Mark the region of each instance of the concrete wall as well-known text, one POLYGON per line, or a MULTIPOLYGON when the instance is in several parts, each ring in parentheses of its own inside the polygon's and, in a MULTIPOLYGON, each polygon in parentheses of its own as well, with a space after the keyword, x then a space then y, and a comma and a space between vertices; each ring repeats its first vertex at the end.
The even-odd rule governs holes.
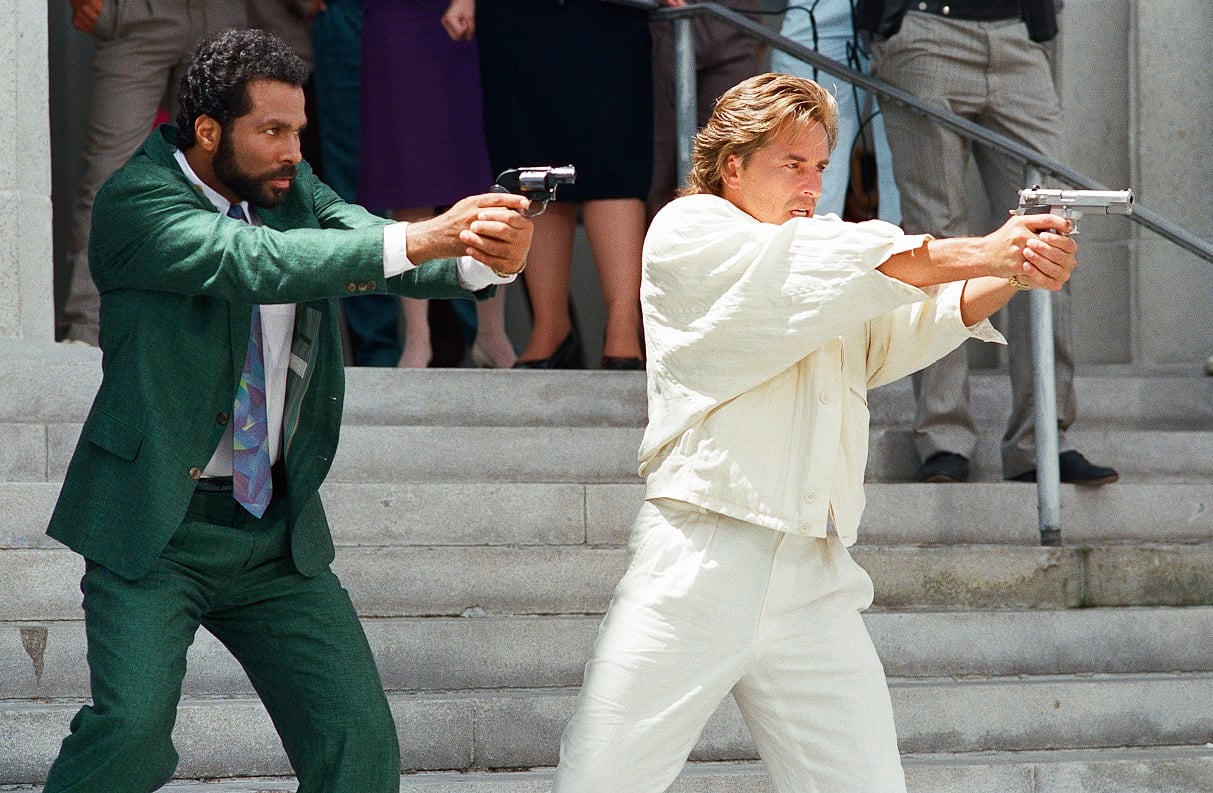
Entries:
MULTIPOLYGON (((1207 240, 1213 240, 1213 98, 1208 83, 1213 60, 1213 10, 1207 0, 1138 0, 1133 6, 1130 21, 1130 57, 1132 65, 1129 101, 1129 160, 1133 184, 1150 208, 1207 240)), ((1133 282, 1132 313, 1136 321, 1134 360, 1144 364, 1186 364, 1213 351, 1213 267, 1144 231, 1138 236, 1133 282)))
POLYGON ((0 0, 0 83, 0 339, 49 340, 53 334, 51 285, 52 275, 50 163, 48 140, 47 19, 45 4, 28 0, 0 0))
MULTIPOLYGON (((1213 240, 1213 110, 1207 82, 1213 58, 1213 18, 1207 0, 1066 0, 1059 42, 1059 77, 1066 127, 1067 163, 1112 188, 1133 187, 1138 203, 1207 240, 1213 240)), ((1093 218, 1082 227, 1080 267, 1073 280, 1076 350, 1080 363, 1130 363, 1143 368, 1196 369, 1213 348, 1213 267, 1141 227, 1120 218, 1093 218)))
MULTIPOLYGON (((1126 44, 1131 0, 1067 0, 1060 24, 1062 31, 1057 44, 1058 81, 1065 119, 1065 163, 1113 189, 1139 186, 1132 181, 1128 152, 1128 106, 1130 66, 1126 44)), ((1126 363, 1133 360, 1133 322, 1131 316, 1131 222, 1122 218, 1091 218, 1081 223, 1079 268, 1071 284, 1074 301, 1075 352, 1080 361, 1091 363, 1126 363)))

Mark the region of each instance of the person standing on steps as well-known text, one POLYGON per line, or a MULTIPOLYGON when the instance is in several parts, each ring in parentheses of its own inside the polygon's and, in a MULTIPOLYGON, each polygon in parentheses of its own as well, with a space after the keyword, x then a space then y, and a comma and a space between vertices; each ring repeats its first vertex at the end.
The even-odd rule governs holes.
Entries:
POLYGON ((481 0, 474 4, 475 37, 478 43, 486 138, 493 172, 531 165, 576 166, 576 182, 560 188, 559 195, 535 221, 536 229, 527 275, 523 279, 533 318, 531 332, 514 368, 545 369, 582 369, 581 343, 573 321, 569 294, 575 235, 580 218, 596 265, 606 311, 601 369, 642 370, 644 354, 639 308, 640 252, 645 230, 645 202, 651 181, 653 144, 651 46, 648 17, 643 10, 601 0, 481 0))
POLYGON ((139 3, 116 0, 70 0, 73 26, 94 39, 81 181, 74 200, 66 258, 70 278, 63 304, 57 313, 57 338, 97 346, 99 299, 89 272, 89 238, 91 210, 96 193, 105 180, 138 149, 162 106, 171 118, 176 112, 176 89, 180 76, 200 40, 226 28, 246 26, 247 14, 245 2, 206 2, 202 0, 161 0, 139 3))
POLYGON ((47 533, 86 558, 82 594, 93 702, 78 711, 45 783, 45 792, 147 793, 169 781, 179 760, 171 739, 188 649, 200 625, 216 636, 240 662, 275 724, 302 790, 330 793, 397 793, 401 766, 395 725, 367 642, 348 594, 330 568, 335 551, 318 491, 334 458, 342 413, 344 378, 337 297, 370 292, 484 299, 523 269, 532 231, 525 197, 499 193, 469 196, 435 219, 394 225, 340 199, 314 175, 300 154, 306 66, 283 42, 262 30, 228 30, 201 44, 182 79, 178 126, 160 126, 100 190, 94 205, 89 264, 101 298, 102 381, 63 482, 47 533))
MULTIPOLYGON (((911 8, 900 17, 899 27, 875 38, 871 46, 873 75, 919 98, 1000 133, 1054 161, 1061 159, 1061 111, 1046 44, 1058 32, 1053 0, 967 0, 963 2, 886 0, 886 4, 911 8)), ((964 175, 972 154, 991 207, 1014 207, 1018 190, 1025 187, 1022 165, 978 145, 893 101, 882 106, 901 201, 902 225, 907 231, 952 236, 971 233, 981 224, 972 217, 964 175)), ((978 435, 969 407, 969 370, 967 350, 959 348, 912 378, 917 406, 913 437, 921 462, 913 478, 922 482, 966 482, 978 435)), ((1007 303, 1006 323, 1012 407, 1001 442, 1002 473, 1007 480, 1036 481, 1035 411, 1031 357, 1030 301, 1024 296, 1007 303)), ((1115 482, 1119 475, 1114 468, 1093 463, 1067 443, 1066 431, 1077 419, 1070 292, 1068 285, 1053 296, 1053 309, 1060 481, 1087 486, 1115 482)))
POLYGON ((603 620, 574 711, 562 739, 553 793, 661 793, 673 782, 718 703, 732 691, 778 793, 896 793, 905 790, 886 681, 860 613, 873 601, 872 581, 848 556, 864 505, 863 482, 868 433, 867 390, 905 376, 973 337, 1001 341, 986 319, 1025 287, 1058 290, 1071 277, 1077 248, 1067 219, 1050 215, 1017 215, 986 237, 945 239, 906 234, 881 220, 855 224, 813 215, 836 134, 836 106, 829 92, 808 79, 769 73, 742 82, 723 95, 695 140, 689 188, 654 217, 645 241, 641 298, 648 351, 648 425, 638 453, 647 496, 631 531, 632 558, 603 620))
MULTIPOLYGON (((422 221, 466 194, 486 189, 493 181, 485 140, 472 0, 451 0, 445 8, 429 0, 365 0, 362 39, 361 163, 358 194, 360 204, 387 211, 397 221, 422 221)), ((476 335, 472 347, 473 364, 485 368, 511 368, 517 356, 505 331, 505 290, 500 288, 494 298, 476 303, 476 335)), ((434 364, 428 301, 403 298, 404 344, 398 367, 421 368, 434 364)), ((464 347, 462 330, 458 330, 458 350, 464 347)))

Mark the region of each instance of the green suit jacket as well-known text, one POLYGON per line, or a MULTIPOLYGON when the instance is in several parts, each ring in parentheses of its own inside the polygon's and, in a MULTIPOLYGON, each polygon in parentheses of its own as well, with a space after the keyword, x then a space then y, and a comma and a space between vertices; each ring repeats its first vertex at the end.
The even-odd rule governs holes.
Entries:
POLYGON ((297 303, 280 459, 285 468, 287 509, 294 563, 304 576, 322 572, 333 559, 333 545, 318 492, 337 448, 345 383, 336 298, 373 290, 427 298, 490 296, 491 289, 472 294, 459 287, 454 260, 436 260, 385 282, 383 271, 383 219, 342 201, 303 163, 282 205, 258 213, 264 226, 251 226, 225 217, 187 180, 174 159, 176 129, 162 125, 130 160, 106 182, 95 199, 89 256, 91 273, 101 295, 102 382, 85 422, 47 532, 90 560, 132 580, 144 576, 183 520, 199 476, 223 436, 247 350, 252 304, 297 303))

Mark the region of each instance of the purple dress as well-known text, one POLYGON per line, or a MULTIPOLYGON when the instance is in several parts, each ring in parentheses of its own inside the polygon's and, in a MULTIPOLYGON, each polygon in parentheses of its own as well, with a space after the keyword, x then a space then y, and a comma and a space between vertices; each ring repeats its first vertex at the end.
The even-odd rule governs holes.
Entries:
POLYGON ((361 47, 361 143, 358 203, 377 211, 446 206, 470 194, 487 192, 493 181, 485 143, 476 42, 451 40, 440 23, 446 8, 445 0, 365 0, 361 47))

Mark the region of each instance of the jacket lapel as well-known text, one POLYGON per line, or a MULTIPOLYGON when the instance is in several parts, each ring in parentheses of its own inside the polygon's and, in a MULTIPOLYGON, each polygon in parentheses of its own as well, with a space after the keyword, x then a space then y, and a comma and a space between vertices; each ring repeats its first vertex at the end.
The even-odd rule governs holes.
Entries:
POLYGON ((296 316, 289 362, 283 420, 283 455, 287 456, 298 426, 303 399, 314 376, 318 342, 323 317, 327 308, 325 302, 301 303, 296 308, 296 316))

